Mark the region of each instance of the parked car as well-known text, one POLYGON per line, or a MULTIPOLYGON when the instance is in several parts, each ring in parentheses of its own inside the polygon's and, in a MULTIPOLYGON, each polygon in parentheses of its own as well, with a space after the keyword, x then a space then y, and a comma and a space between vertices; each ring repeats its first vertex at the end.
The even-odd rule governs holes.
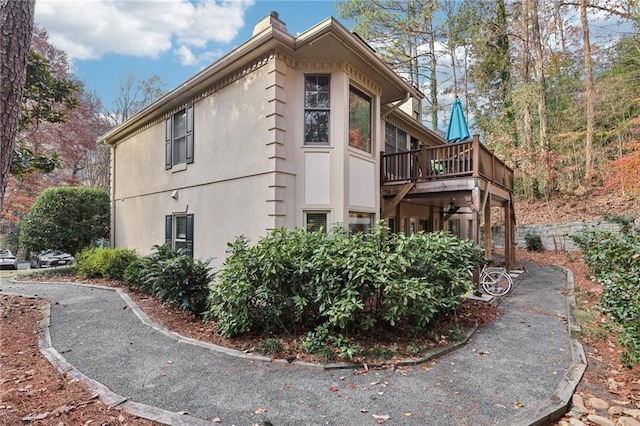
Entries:
POLYGON ((41 268, 61 266, 73 264, 75 263, 75 258, 70 254, 57 250, 44 250, 39 252, 32 252, 30 258, 30 268, 41 268))
POLYGON ((0 249, 0 269, 11 269, 18 270, 18 259, 12 254, 10 250, 6 249, 0 249))

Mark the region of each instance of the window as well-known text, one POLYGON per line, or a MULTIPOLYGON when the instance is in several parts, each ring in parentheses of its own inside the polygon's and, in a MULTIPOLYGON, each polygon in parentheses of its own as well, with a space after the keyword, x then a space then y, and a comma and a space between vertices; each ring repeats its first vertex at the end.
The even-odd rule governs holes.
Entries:
MULTIPOLYGON (((407 133, 387 122, 385 125, 385 154, 393 154, 407 151, 407 133)), ((407 176, 408 170, 407 157, 400 155, 398 156, 392 156, 385 159, 385 168, 388 175, 396 177, 403 176, 407 176)))
POLYGON ((372 149, 371 138, 371 98, 353 87, 350 87, 349 100, 349 146, 371 153, 372 149))
POLYGON ((374 216, 373 214, 365 213, 349 213, 349 233, 367 232, 373 224, 374 216))
POLYGON ((176 214, 172 215, 166 215, 165 220, 165 243, 170 245, 173 250, 183 249, 187 255, 193 257, 193 238, 194 216, 193 214, 176 214))
POLYGON ((305 226, 307 231, 314 231, 321 230, 327 231, 327 222, 328 212, 305 212, 305 226))
POLYGON ((391 124, 387 122, 385 125, 385 153, 388 154, 407 151, 407 133, 399 129, 391 124))
POLYGON ((305 75, 305 95, 304 104, 305 108, 304 139, 304 144, 329 145, 329 127, 330 105, 330 75, 305 75))
POLYGON ((167 170, 178 164, 193 163, 194 159, 193 132, 193 105, 176 113, 166 121, 165 156, 165 166, 167 170))

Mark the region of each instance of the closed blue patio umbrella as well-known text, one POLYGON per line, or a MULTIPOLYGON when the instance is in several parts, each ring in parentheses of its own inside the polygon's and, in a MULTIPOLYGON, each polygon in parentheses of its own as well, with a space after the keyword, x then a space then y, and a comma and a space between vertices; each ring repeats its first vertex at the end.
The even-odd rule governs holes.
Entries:
POLYGON ((453 105, 445 139, 450 143, 460 142, 470 138, 470 135, 464 114, 463 108, 461 102, 457 96, 453 105))

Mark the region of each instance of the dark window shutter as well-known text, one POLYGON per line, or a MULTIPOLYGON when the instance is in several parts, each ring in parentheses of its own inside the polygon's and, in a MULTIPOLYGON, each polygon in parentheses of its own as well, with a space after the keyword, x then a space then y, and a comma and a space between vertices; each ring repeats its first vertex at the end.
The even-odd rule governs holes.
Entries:
POLYGON ((194 214, 186 214, 186 244, 185 251, 188 256, 193 257, 193 248, 194 226, 194 214))
POLYGON ((187 122, 186 139, 186 163, 194 163, 194 139, 193 135, 194 125, 193 106, 189 106, 186 111, 187 122))
POLYGON ((172 168, 172 119, 170 118, 166 119, 165 139, 165 168, 168 170, 172 168))
POLYGON ((173 219, 172 215, 166 215, 165 218, 165 244, 168 244, 171 248, 172 244, 172 223, 173 219))

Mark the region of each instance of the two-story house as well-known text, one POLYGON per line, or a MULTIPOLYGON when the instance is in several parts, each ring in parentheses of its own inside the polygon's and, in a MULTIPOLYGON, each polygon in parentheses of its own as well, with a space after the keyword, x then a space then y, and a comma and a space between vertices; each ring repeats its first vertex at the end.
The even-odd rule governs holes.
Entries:
MULTIPOLYGON (((445 152, 428 151, 429 163, 422 150, 447 146, 443 138, 420 124, 421 93, 386 65, 364 41, 330 17, 297 36, 290 35, 276 13, 272 13, 257 24, 250 39, 101 138, 111 149, 112 245, 148 253, 154 244, 170 243, 199 258, 213 258, 216 266, 225 259, 227 244, 243 234, 255 242, 269 231, 280 227, 326 228, 337 222, 347 224, 352 230, 364 230, 383 217, 396 229, 407 232, 444 227, 452 198, 450 194, 414 196, 428 168, 445 165, 445 152)), ((469 214, 477 225, 478 211, 458 203, 459 214, 469 214)), ((479 184, 472 188, 465 181, 464 191, 488 191, 479 184)), ((477 241, 478 226, 471 227, 477 241)))

